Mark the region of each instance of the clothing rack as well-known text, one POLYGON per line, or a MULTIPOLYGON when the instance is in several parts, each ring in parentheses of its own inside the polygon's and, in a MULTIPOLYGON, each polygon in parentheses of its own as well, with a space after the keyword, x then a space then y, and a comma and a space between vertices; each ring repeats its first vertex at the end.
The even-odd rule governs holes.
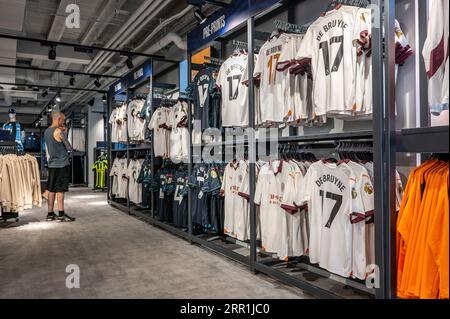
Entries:
POLYGON ((308 26, 301 26, 291 23, 284 21, 279 20, 275 20, 274 23, 275 28, 278 30, 280 30, 289 33, 301 34, 305 34, 307 32, 308 28, 308 26))
POLYGON ((327 9, 327 11, 330 11, 334 9, 340 5, 352 6, 364 8, 368 7, 371 3, 370 0, 332 0, 329 5, 327 9))

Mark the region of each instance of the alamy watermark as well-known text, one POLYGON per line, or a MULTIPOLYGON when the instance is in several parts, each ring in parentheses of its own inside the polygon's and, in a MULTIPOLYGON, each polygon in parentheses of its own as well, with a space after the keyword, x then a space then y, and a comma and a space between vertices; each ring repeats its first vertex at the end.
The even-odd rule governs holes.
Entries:
POLYGON ((79 289, 80 287, 80 267, 75 264, 71 264, 66 266, 66 273, 70 273, 69 274, 66 278, 66 287, 69 289, 79 289))
POLYGON ((80 14, 80 7, 76 4, 68 4, 65 11, 67 15, 65 23, 67 28, 72 29, 79 29, 80 27, 80 19, 81 21, 80 14))

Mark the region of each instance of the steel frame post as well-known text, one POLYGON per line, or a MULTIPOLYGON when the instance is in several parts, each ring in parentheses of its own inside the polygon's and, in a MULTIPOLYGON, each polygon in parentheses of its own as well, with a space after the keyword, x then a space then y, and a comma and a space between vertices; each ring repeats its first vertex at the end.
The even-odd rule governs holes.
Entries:
POLYGON ((255 263, 257 260, 257 250, 256 243, 257 237, 256 230, 257 226, 256 217, 256 207, 254 203, 254 197, 256 185, 256 173, 255 169, 256 159, 256 144, 254 128, 255 130, 255 115, 254 80, 253 76, 254 70, 254 17, 252 17, 247 21, 248 51, 249 96, 248 106, 249 110, 249 128, 250 130, 248 139, 249 155, 249 187, 250 221, 250 270, 255 273, 255 263))
MULTIPOLYGON (((189 135, 188 139, 189 143, 188 168, 188 175, 191 176, 193 171, 193 146, 192 142, 193 140, 192 136, 193 132, 193 125, 192 121, 193 117, 192 118, 193 107, 192 103, 190 99, 188 99, 188 127, 189 135)), ((192 211, 192 191, 190 186, 188 189, 188 232, 191 244, 193 243, 192 238, 193 234, 192 211)), ((189 52, 188 55, 188 85, 190 85, 192 80, 191 72, 192 56, 189 52)))
POLYGON ((383 45, 382 15, 381 13, 384 1, 382 0, 372 0, 372 59, 373 79, 378 79, 373 81, 373 102, 374 108, 373 121, 374 155, 374 165, 375 213, 375 234, 376 262, 379 272, 379 278, 375 278, 379 286, 376 290, 376 298, 381 299, 386 298, 385 283, 385 279, 386 275, 384 266, 386 257, 383 243, 386 236, 385 233, 385 208, 386 196, 385 181, 384 138, 385 125, 384 120, 384 102, 383 98, 384 94, 384 67, 383 58, 384 54, 383 45))
POLYGON ((106 108, 107 112, 106 128, 107 148, 108 159, 107 172, 107 191, 108 195, 107 196, 109 202, 112 198, 111 193, 112 189, 111 186, 111 182, 110 171, 113 163, 112 158, 112 154, 111 129, 111 125, 109 124, 108 117, 109 117, 111 113, 113 96, 108 91, 107 96, 107 104, 106 108))
MULTIPOLYGON (((395 65, 396 50, 395 45, 395 32, 385 32, 385 92, 386 122, 386 150, 385 154, 386 158, 386 188, 387 192, 386 211, 386 229, 384 241, 384 246, 386 258, 385 268, 386 278, 386 298, 396 298, 396 283, 397 278, 396 273, 397 268, 396 257, 396 222, 397 218, 396 205, 396 108, 396 96, 395 65)), ((390 31, 395 29, 395 0, 385 0, 384 14, 385 18, 384 23, 384 29, 390 31)))
MULTIPOLYGON (((151 59, 151 65, 152 73, 149 78, 149 93, 150 99, 148 100, 152 102, 149 117, 151 117, 147 120, 150 120, 153 115, 154 111, 153 88, 153 79, 154 65, 154 61, 155 60, 151 59)), ((155 143, 154 135, 154 131, 152 131, 151 134, 151 157, 150 155, 151 163, 151 169, 150 171, 151 173, 153 177, 155 173, 155 156, 154 147, 155 143)), ((154 195, 152 191, 151 194, 150 198, 151 212, 151 218, 154 219, 155 217, 155 206, 154 195)))

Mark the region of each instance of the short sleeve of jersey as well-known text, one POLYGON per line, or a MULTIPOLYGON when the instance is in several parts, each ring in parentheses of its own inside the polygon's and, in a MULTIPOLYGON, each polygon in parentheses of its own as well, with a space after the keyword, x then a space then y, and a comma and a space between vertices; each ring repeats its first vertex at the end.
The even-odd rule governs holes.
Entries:
POLYGON ((295 180, 294 178, 288 178, 286 182, 285 189, 285 191, 283 195, 282 208, 291 212, 293 212, 297 211, 296 202, 299 202, 298 198, 298 190, 301 185, 296 185, 295 180))
POLYGON ((156 128, 156 124, 158 115, 158 110, 154 112, 152 116, 150 122, 149 120, 148 128, 150 129, 154 129, 156 128))
POLYGON ((314 35, 313 34, 314 32, 312 27, 310 27, 306 33, 303 39, 300 44, 299 49, 296 55, 296 59, 298 60, 307 59, 311 59, 313 56, 313 50, 314 46, 313 39, 314 35))
POLYGON ((227 182, 229 175, 229 166, 227 166, 224 171, 223 179, 222 184, 220 190, 220 192, 222 195, 225 194, 225 190, 227 189, 227 182))
POLYGON ((374 191, 372 183, 368 174, 364 173, 356 177, 357 182, 354 185, 352 193, 353 194, 352 199, 353 197, 352 204, 352 209, 353 213, 361 214, 362 215, 366 215, 372 213, 374 209, 374 191))
POLYGON ((116 115, 117 113, 117 109, 114 109, 111 114, 109 119, 109 123, 112 124, 115 122, 116 115))
POLYGON ((224 75, 226 67, 226 63, 223 63, 220 68, 218 73, 216 81, 216 85, 221 88, 223 87, 224 83, 224 75))
POLYGON ((268 174, 265 172, 266 168, 267 167, 263 167, 260 172, 256 186, 255 193, 254 203, 259 206, 260 204, 261 206, 262 195, 264 192, 265 183, 266 183, 264 174, 268 174))
POLYGON ((282 72, 284 71, 291 66, 292 62, 296 57, 297 51, 296 52, 297 46, 297 40, 294 36, 291 39, 284 44, 277 65, 277 71, 282 72))
MULTIPOLYGON (((262 54, 260 54, 256 62, 253 76, 256 78, 257 77, 261 76, 262 73, 264 69, 264 59, 262 56, 262 54)), ((264 46, 262 49, 261 47, 261 52, 263 52, 263 51, 264 46)), ((248 70, 247 72, 247 78, 248 76, 248 70)), ((245 75, 244 76, 245 78, 245 75)))
POLYGON ((296 201, 296 206, 300 206, 306 202, 310 201, 312 196, 312 187, 311 187, 313 180, 313 168, 309 168, 304 178, 304 180, 301 184, 299 188, 298 200, 299 202, 296 201))
POLYGON ((244 170, 244 173, 242 181, 240 187, 239 195, 247 199, 249 199, 250 195, 249 188, 249 167, 246 167, 248 168, 244 170))

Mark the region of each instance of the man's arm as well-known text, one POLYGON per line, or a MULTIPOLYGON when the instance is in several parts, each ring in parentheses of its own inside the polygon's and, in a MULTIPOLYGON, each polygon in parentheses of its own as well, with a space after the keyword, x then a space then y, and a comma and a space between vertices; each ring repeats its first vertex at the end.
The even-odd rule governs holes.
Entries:
POLYGON ((59 142, 63 142, 66 148, 69 152, 73 151, 72 147, 70 143, 64 130, 57 128, 54 133, 54 138, 59 142))

